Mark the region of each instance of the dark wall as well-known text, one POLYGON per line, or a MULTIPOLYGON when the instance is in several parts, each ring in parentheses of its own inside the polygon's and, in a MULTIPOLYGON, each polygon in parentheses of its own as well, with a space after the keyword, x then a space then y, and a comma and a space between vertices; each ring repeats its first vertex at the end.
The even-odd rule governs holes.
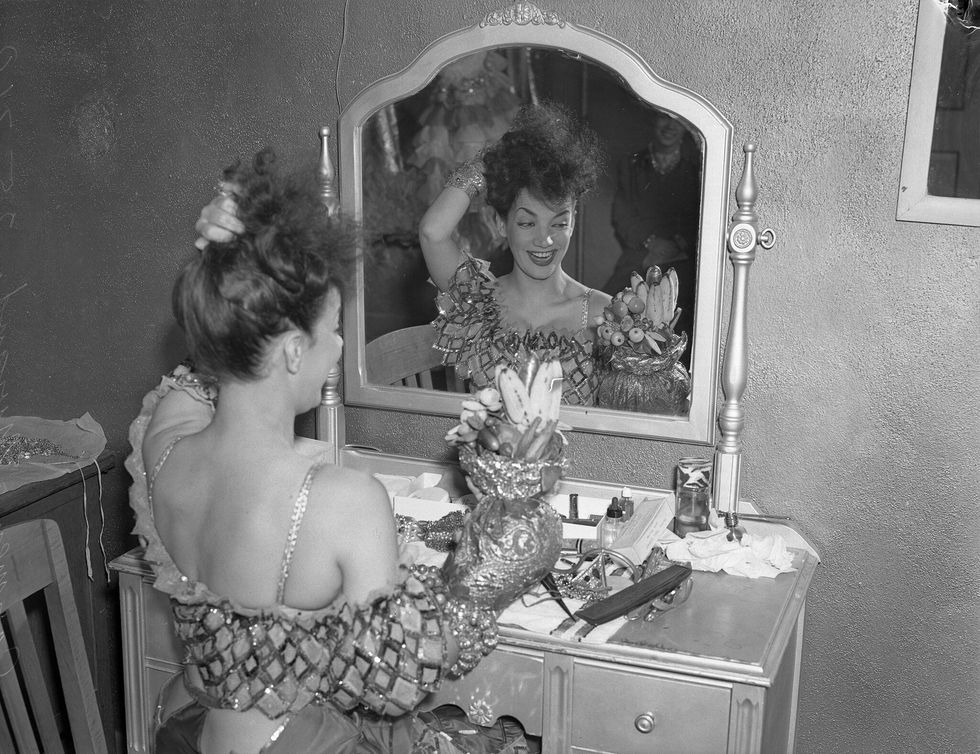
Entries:
MULTIPOLYGON (((293 163, 315 156, 317 127, 337 122, 338 109, 332 87, 342 31, 337 3, 91 2, 0 0, 0 296, 4 297, 0 351, 0 414, 69 419, 90 412, 103 427, 118 461, 100 501, 107 517, 103 537, 108 560, 134 546, 122 460, 128 452, 127 431, 145 393, 183 354, 169 309, 170 287, 180 263, 192 252, 193 224, 225 165, 269 142, 293 163)), ((121 697, 103 689, 106 723, 113 726, 121 714, 121 697)), ((105 640, 116 643, 117 614, 109 614, 105 640)))
MULTIPOLYGON (((626 42, 666 79, 702 94, 733 122, 736 144, 755 139, 762 219, 777 232, 778 246, 756 260, 750 285, 750 367, 742 490, 763 509, 795 517, 824 557, 808 600, 797 752, 965 752, 980 748, 977 574, 980 564, 977 516, 980 486, 978 229, 895 222, 917 1, 865 4, 841 0, 804 4, 699 0, 554 0, 540 5, 626 42)), ((17 50, 0 71, 0 291, 9 295, 4 313, 3 412, 66 419, 89 411, 105 428, 111 448, 125 455, 127 427, 143 394, 181 354, 169 312, 169 283, 194 242, 193 223, 225 164, 269 141, 291 158, 312 150, 317 126, 335 123, 340 109, 364 86, 407 65, 425 45, 505 4, 470 0, 418 0, 253 2, 0 0, 0 47, 17 50), (13 161, 13 186, 4 177, 9 153, 13 161)), ((662 486, 677 458, 695 449, 621 438, 574 434, 575 475, 662 486)), ((401 452, 440 455, 447 421, 363 409, 349 411, 349 439, 401 452)), ((129 546, 126 500, 119 490, 105 501, 110 556, 129 546)))

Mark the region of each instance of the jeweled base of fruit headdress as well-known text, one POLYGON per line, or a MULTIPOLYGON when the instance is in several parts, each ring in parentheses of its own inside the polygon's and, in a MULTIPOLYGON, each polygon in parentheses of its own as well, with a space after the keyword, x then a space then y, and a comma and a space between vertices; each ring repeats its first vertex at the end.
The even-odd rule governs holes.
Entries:
POLYGON ((599 406, 623 410, 675 414, 686 413, 691 386, 690 374, 679 360, 688 346, 687 332, 675 333, 674 329, 682 310, 676 306, 679 285, 677 272, 672 268, 663 273, 655 266, 648 269, 645 277, 635 272, 631 274, 631 284, 618 293, 596 321, 598 337, 595 352, 596 361, 601 373, 597 402, 599 406))

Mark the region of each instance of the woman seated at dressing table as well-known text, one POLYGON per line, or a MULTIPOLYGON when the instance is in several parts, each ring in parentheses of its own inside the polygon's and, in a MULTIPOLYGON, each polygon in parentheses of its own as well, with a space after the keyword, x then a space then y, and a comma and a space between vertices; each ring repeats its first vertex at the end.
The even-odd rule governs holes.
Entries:
POLYGON ((431 280, 439 288, 436 347, 444 352, 444 362, 479 389, 491 383, 498 363, 518 364, 526 350, 561 361, 563 370, 563 403, 592 406, 599 383, 592 355, 596 319, 611 300, 607 294, 588 288, 561 269, 574 229, 577 202, 596 185, 603 159, 596 135, 557 105, 544 104, 521 109, 508 132, 477 159, 457 168, 420 222, 420 243, 431 280), (497 233, 506 239, 513 261, 513 270, 498 277, 491 275, 488 263, 474 258, 458 243, 456 229, 473 201, 485 195, 497 233))
POLYGON ((165 693, 160 705, 164 720, 155 735, 157 752, 264 754, 459 752, 437 741, 436 731, 414 712, 416 705, 444 680, 471 671, 495 645, 497 610, 542 578, 548 567, 497 568, 492 555, 462 566, 412 568, 398 549, 394 516, 385 489, 367 473, 332 465, 314 442, 293 436, 294 417, 319 403, 322 386, 340 358, 342 341, 336 329, 355 244, 323 212, 313 170, 294 178, 279 175, 272 153, 263 150, 250 168, 230 167, 224 177, 234 188, 239 231, 225 243, 208 243, 183 269, 174 288, 174 310, 198 373, 180 367, 147 396, 130 432, 131 503, 157 588, 169 596, 175 630, 185 652, 181 679, 191 702, 165 693), (498 574, 484 598, 472 595, 469 582, 478 568, 485 588, 487 571, 498 574))

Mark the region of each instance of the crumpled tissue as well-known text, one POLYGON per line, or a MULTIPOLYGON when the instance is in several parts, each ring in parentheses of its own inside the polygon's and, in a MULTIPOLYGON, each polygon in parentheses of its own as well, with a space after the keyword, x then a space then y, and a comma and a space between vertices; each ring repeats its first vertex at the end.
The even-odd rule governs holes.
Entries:
POLYGON ((666 545, 666 554, 668 559, 675 562, 689 562, 694 570, 717 572, 722 570, 729 574, 754 578, 766 577, 773 578, 779 574, 797 570, 792 566, 793 556, 779 535, 755 536, 748 533, 743 534, 741 542, 727 540, 728 529, 715 529, 707 531, 688 533, 684 539, 666 545))

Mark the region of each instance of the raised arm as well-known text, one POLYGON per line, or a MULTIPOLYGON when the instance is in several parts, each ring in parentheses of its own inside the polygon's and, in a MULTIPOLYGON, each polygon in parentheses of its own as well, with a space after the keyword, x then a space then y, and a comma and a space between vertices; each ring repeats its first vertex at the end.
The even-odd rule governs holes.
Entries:
POLYGON ((219 192, 210 203, 203 208, 194 227, 198 234, 195 246, 202 251, 210 242, 221 243, 226 243, 244 232, 244 226, 237 215, 237 207, 234 196, 234 187, 225 181, 219 184, 219 192))
POLYGON ((450 175, 445 187, 422 217, 419 228, 420 244, 430 277, 441 292, 447 289, 463 258, 463 254, 456 240, 455 229, 468 210, 472 198, 483 192, 485 185, 482 162, 472 161, 460 166, 450 175))

